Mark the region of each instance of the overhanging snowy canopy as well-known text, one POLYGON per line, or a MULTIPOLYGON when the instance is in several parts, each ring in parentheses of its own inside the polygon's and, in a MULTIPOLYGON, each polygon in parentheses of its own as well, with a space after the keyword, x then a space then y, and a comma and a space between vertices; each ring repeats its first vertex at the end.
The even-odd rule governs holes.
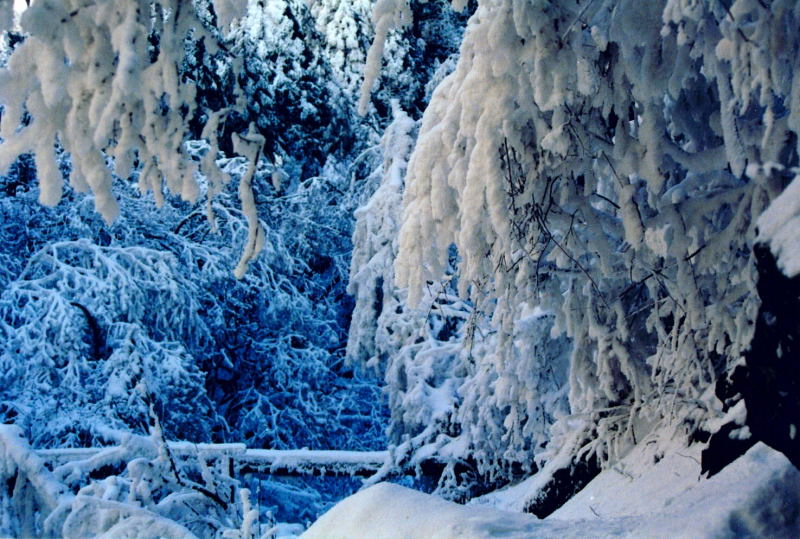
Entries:
MULTIPOLYGON (((152 190, 158 203, 164 200, 162 181, 170 191, 193 203, 201 194, 196 175, 201 173, 209 179, 209 199, 220 190, 224 178, 215 165, 217 150, 216 129, 226 110, 211 114, 203 134, 211 143, 205 157, 199 164, 189 159, 184 145, 188 132, 188 122, 197 106, 195 85, 179 79, 178 67, 183 58, 186 38, 203 39, 212 47, 218 42, 192 1, 181 0, 100 0, 39 0, 21 14, 20 25, 27 39, 13 50, 7 69, 0 74, 0 95, 5 108, 0 125, 0 170, 6 170, 22 152, 34 153, 42 203, 53 206, 61 200, 63 181, 54 150, 59 146, 70 154, 72 170, 69 181, 76 190, 93 192, 97 210, 108 223, 116 218, 120 210, 112 192, 112 178, 107 159, 112 158, 114 173, 124 178, 137 171, 141 191, 152 190)), ((258 253, 262 236, 249 183, 259 154, 257 137, 250 136, 241 144, 252 165, 240 184, 240 197, 252 231, 235 275, 242 276, 249 260, 258 253)), ((245 10, 246 0, 218 0, 214 4, 220 26, 226 27, 245 10)))
MULTIPOLYGON (((446 276, 452 245, 458 248, 460 293, 486 308, 497 332, 496 353, 474 366, 501 380, 492 390, 508 407, 498 406, 499 420, 482 407, 473 409, 475 419, 504 424, 497 445, 509 444, 509 435, 535 420, 523 404, 534 400, 522 383, 508 382, 503 374, 517 364, 519 323, 534 306, 555 316, 552 336, 566 335, 572 347, 568 380, 571 420, 562 422, 547 445, 612 460, 660 421, 674 421, 690 432, 722 412, 711 388, 741 358, 751 342, 759 305, 753 251, 758 217, 794 178, 800 128, 800 43, 796 29, 800 23, 800 6, 791 0, 725 2, 604 0, 582 1, 483 0, 468 25, 455 71, 438 87, 426 111, 405 180, 404 211, 395 266, 397 287, 408 289, 410 305, 418 304, 426 289, 446 276)), ((787 268, 797 245, 789 240, 797 190, 790 188, 761 222, 763 233, 787 268)), ((402 1, 383 0, 375 14, 398 25, 408 24, 402 1)), ((486 443, 474 421, 464 431, 476 448, 486 443)))

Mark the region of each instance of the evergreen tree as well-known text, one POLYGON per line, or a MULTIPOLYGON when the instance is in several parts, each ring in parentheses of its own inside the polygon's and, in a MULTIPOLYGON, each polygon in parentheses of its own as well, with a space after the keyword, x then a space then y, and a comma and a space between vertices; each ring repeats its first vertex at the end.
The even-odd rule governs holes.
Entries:
POLYGON ((322 54, 320 37, 305 2, 294 0, 269 2, 254 0, 249 3, 248 12, 229 37, 236 60, 233 64, 244 109, 231 120, 245 127, 252 122, 265 140, 263 151, 270 158, 284 163, 290 176, 305 179, 318 174, 329 157, 342 158, 354 149, 356 123, 352 109, 335 80, 328 61, 322 54))

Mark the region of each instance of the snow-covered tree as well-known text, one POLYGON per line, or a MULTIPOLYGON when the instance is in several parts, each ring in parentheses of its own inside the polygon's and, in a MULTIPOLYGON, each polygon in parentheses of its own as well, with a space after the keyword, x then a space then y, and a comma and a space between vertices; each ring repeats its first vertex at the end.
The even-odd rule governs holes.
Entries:
MULTIPOLYGON (((354 110, 336 82, 327 57, 323 55, 322 36, 317 33, 314 20, 304 1, 254 1, 248 3, 248 12, 233 29, 227 39, 232 42, 231 52, 237 60, 230 66, 239 80, 240 94, 246 105, 238 121, 245 126, 253 122, 265 139, 264 154, 281 161, 291 176, 298 176, 304 179, 318 174, 328 157, 342 157, 352 150, 357 123, 354 119, 354 110)), ((238 120, 235 115, 229 122, 238 120)))
MULTIPOLYGON (((181 80, 180 73, 187 51, 187 40, 202 40, 213 54, 219 46, 219 36, 207 26, 209 2, 151 2, 147 0, 91 2, 42 0, 25 10, 20 18, 25 40, 15 48, 0 79, 4 110, 0 126, 0 171, 6 171, 19 155, 29 151, 34 155, 40 187, 40 201, 49 206, 61 201, 64 178, 57 164, 56 147, 62 148, 70 154, 72 186, 79 191, 92 191, 97 210, 108 223, 119 215, 119 205, 112 192, 112 176, 106 160, 112 157, 114 173, 123 178, 136 171, 140 189, 153 191, 159 204, 163 203, 163 188, 194 203, 201 192, 195 176, 202 170, 218 191, 222 176, 213 169, 217 146, 216 127, 226 111, 209 114, 206 134, 214 144, 210 160, 196 162, 189 159, 184 144, 190 132, 190 119, 199 112, 195 83, 181 80)), ((242 183, 243 208, 248 211, 253 239, 259 235, 254 207, 248 203, 249 184, 242 183)), ((243 256, 240 267, 258 253, 251 241, 243 256)))
POLYGON ((22 152, 34 151, 43 203, 53 205, 60 201, 63 181, 55 159, 54 147, 58 142, 71 154, 73 170, 71 180, 78 190, 93 190, 98 211, 109 221, 118 215, 118 206, 111 192, 111 179, 103 154, 115 156, 118 175, 125 176, 136 160, 147 167, 140 181, 144 187, 161 194, 162 178, 166 179, 171 190, 193 201, 198 194, 193 178, 193 169, 183 157, 184 117, 195 108, 193 86, 179 84, 177 63, 182 57, 183 41, 191 31, 203 30, 193 11, 185 2, 158 3, 131 1, 93 3, 41 0, 22 13, 21 24, 28 37, 14 50, 1 82, 5 110, 2 119, 2 168, 6 169, 22 152), (26 113, 30 119, 19 132, 20 121, 26 113))
MULTIPOLYGON (((455 72, 438 87, 425 114, 406 178, 404 221, 400 233, 396 283, 408 287, 411 306, 420 302, 428 285, 445 275, 451 244, 459 248, 459 293, 488 306, 497 335, 495 365, 515 364, 515 328, 532 308, 554 316, 553 336, 565 335, 571 347, 568 381, 570 412, 548 434, 529 431, 531 447, 547 443, 546 460, 560 451, 577 459, 595 456, 606 463, 621 457, 631 445, 669 425, 688 434, 710 426, 709 420, 723 415, 713 391, 715 382, 736 364, 750 344, 759 303, 752 246, 756 238, 756 218, 788 182, 797 159, 797 74, 791 28, 798 15, 794 3, 737 1, 730 4, 676 2, 517 2, 499 0, 482 2, 469 24, 455 72)), ((523 432, 530 413, 518 413, 519 405, 530 399, 529 412, 541 397, 526 391, 514 393, 517 405, 507 409, 502 428, 481 443, 510 444, 509 430, 523 432)), ((485 411, 483 402, 473 403, 475 418, 485 411)), ((497 391, 505 383, 499 377, 492 382, 497 391)))
MULTIPOLYGON (((389 428, 390 441, 397 446, 393 452, 394 463, 401 466, 420 465, 413 458, 418 451, 436 452, 447 441, 442 434, 453 426, 453 416, 459 400, 457 386, 463 377, 457 372, 459 351, 458 340, 461 327, 469 314, 468 305, 451 299, 452 287, 445 281, 430 288, 421 309, 409 309, 406 304, 406 293, 394 285, 394 263, 397 253, 397 235, 400 224, 405 174, 408 156, 413 146, 417 125, 395 102, 394 120, 382 137, 380 166, 366 180, 377 184, 370 198, 355 212, 356 222, 353 240, 354 247, 348 290, 356 299, 348 336, 348 358, 385 374, 392 418, 389 428)), ((454 461, 467 455, 455 454, 454 461)))
MULTIPOLYGON (((4 419, 20 424, 36 445, 92 444, 92 428, 98 424, 140 430, 146 417, 133 389, 143 379, 154 397, 169 437, 199 440, 234 438, 256 446, 371 447, 381 438, 381 403, 375 384, 357 376, 341 362, 349 311, 345 292, 352 203, 348 201, 350 179, 334 167, 285 193, 271 186, 273 168, 265 165, 254 177, 267 247, 240 282, 230 274, 237 248, 246 241, 248 224, 228 190, 218 195, 213 207, 217 232, 211 233, 201 204, 192 211, 168 203, 160 210, 120 180, 116 189, 123 213, 111 227, 103 224, 91 208, 92 200, 67 192, 72 205, 46 210, 36 204, 37 191, 16 167, 17 178, 3 177, 15 195, 0 197, 2 255, 7 271, 0 294, 2 345, 4 419), (57 420, 68 430, 58 435, 50 420, 57 420), (348 410, 333 422, 330 410, 348 410)), ((248 167, 240 156, 219 164, 236 176, 248 167)))
POLYGON ((395 285, 394 266, 397 256, 405 173, 417 126, 401 109, 395 108, 395 121, 387 128, 382 144, 382 164, 368 180, 379 183, 369 200, 357 210, 349 288, 356 300, 348 341, 348 356, 384 372, 392 417, 389 432, 395 466, 410 468, 430 465, 434 457, 442 467, 438 492, 461 498, 468 496, 484 481, 474 468, 496 468, 507 473, 530 472, 534 464, 531 456, 540 453, 554 415, 563 409, 563 383, 566 369, 564 340, 548 338, 553 318, 542 311, 531 312, 517 322, 514 361, 497 362, 497 336, 481 306, 476 307, 458 295, 454 270, 458 263, 457 253, 451 251, 448 274, 440 281, 427 283, 420 305, 415 308, 407 303, 407 291, 395 285), (503 420, 511 413, 525 417, 517 431, 507 431, 503 420), (520 394, 530 395, 527 400, 520 399, 520 394), (532 447, 537 439, 541 446, 532 447))
POLYGON ((345 90, 352 96, 356 94, 363 78, 363 69, 372 31, 370 20, 371 1, 367 0, 316 0, 311 3, 310 8, 315 20, 316 27, 324 38, 324 49, 333 70, 345 90))

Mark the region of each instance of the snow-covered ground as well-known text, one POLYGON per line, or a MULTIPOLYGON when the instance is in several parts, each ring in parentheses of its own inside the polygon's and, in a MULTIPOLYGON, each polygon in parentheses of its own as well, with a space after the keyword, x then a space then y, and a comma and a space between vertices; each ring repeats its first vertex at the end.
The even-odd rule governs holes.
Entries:
POLYGON ((476 504, 464 506, 392 484, 382 483, 364 490, 342 501, 314 523, 302 537, 309 539, 365 538, 382 539, 424 537, 428 538, 541 537, 789 537, 800 537, 800 472, 781 454, 760 443, 720 473, 708 479, 700 475, 699 448, 677 448, 659 459, 646 445, 637 448, 617 465, 603 472, 561 508, 545 519, 506 510, 528 496, 533 479, 483 498, 476 504))

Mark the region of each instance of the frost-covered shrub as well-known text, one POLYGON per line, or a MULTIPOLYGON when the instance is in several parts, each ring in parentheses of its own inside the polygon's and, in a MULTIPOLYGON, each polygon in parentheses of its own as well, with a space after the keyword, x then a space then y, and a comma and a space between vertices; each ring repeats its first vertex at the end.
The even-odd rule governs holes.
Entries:
POLYGON ((205 439, 215 419, 209 399, 205 396, 204 377, 181 343, 199 350, 209 338, 207 325, 198 317, 193 285, 180 277, 175 258, 166 253, 135 247, 121 248, 101 247, 84 240, 50 243, 27 260, 24 271, 0 293, 0 315, 3 346, 0 355, 3 401, 6 407, 5 419, 23 425, 32 442, 38 446, 91 444, 96 436, 94 429, 102 424, 139 430, 147 423, 146 409, 133 388, 141 382, 155 395, 171 437, 205 439))
MULTIPOLYGON (((122 536, 146 534, 161 537, 255 537, 265 532, 273 536, 277 529, 273 517, 262 512, 238 479, 231 477, 228 464, 237 448, 166 443, 158 419, 151 406, 149 436, 138 436, 108 428, 102 429, 101 436, 113 445, 85 455, 53 451, 43 458, 34 453, 16 426, 0 425, 0 478, 6 486, 0 496, 0 534, 16 537, 67 537, 122 536)), ((296 532, 302 526, 282 525, 296 532)))
MULTIPOLYGON (((330 164, 321 176, 298 183, 287 178, 279 190, 272 184, 276 169, 264 162, 252 179, 266 247, 240 281, 230 275, 239 251, 249 235, 248 221, 235 198, 236 182, 230 182, 210 202, 214 231, 203 204, 190 208, 168 198, 161 209, 120 180, 116 189, 122 215, 109 227, 93 212, 91 199, 66 191, 71 205, 49 209, 38 206, 35 185, 16 189, 14 197, 0 196, 2 252, 7 259, 8 281, 0 293, 3 321, 2 420, 20 424, 35 445, 93 445, 97 425, 141 431, 146 419, 144 403, 133 388, 142 380, 154 397, 168 438, 245 441, 256 447, 378 448, 383 438, 384 412, 376 381, 343 364, 343 347, 351 306, 345 292, 352 216, 359 183, 351 185, 345 166, 330 164)), ((238 178, 249 169, 246 158, 220 160, 219 166, 238 178)))
POLYGON ((259 446, 285 448, 308 446, 314 448, 373 448, 382 437, 382 400, 374 380, 344 364, 344 346, 350 309, 345 290, 350 249, 351 212, 357 195, 345 171, 332 164, 324 170, 323 175, 287 185, 287 191, 276 192, 270 185, 271 173, 269 166, 255 177, 266 237, 264 254, 254 261, 243 281, 249 284, 241 301, 249 307, 230 320, 237 330, 225 332, 229 348, 236 350, 241 358, 230 382, 238 388, 236 400, 225 404, 226 416, 244 441, 259 446), (254 358, 263 358, 267 368, 254 358))
POLYGON ((63 523, 59 531, 63 537, 82 537, 106 534, 111 536, 143 533, 169 537, 221 537, 225 536, 252 537, 254 524, 259 525, 259 510, 251 505, 249 491, 238 488, 238 482, 227 475, 219 459, 223 455, 203 455, 198 451, 195 457, 181 458, 172 452, 156 428, 157 435, 124 441, 120 449, 113 449, 85 461, 54 469, 54 475, 78 486, 75 497, 55 510, 49 520, 63 523), (121 474, 102 474, 102 465, 106 470, 122 467, 121 474), (93 479, 92 474, 102 478, 93 479))

